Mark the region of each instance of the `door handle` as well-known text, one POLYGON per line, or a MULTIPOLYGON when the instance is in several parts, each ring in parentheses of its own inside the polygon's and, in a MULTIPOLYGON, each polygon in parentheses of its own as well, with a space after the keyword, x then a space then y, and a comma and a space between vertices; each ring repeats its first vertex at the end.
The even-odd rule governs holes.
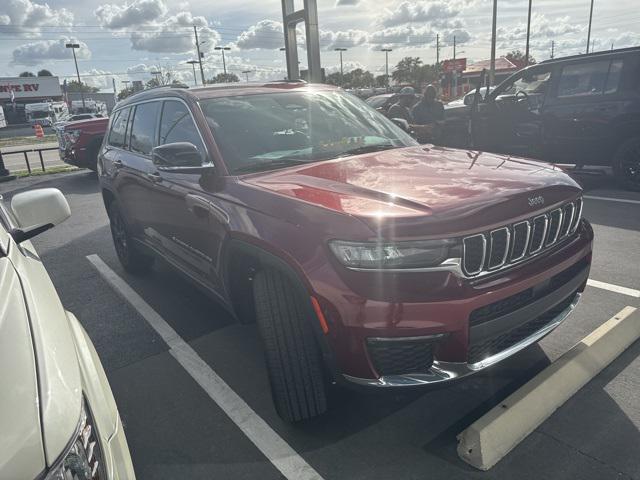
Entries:
POLYGON ((162 181, 162 177, 159 173, 155 172, 147 172, 146 175, 148 179, 152 182, 156 183, 162 181))
POLYGON ((113 161, 112 164, 115 168, 120 168, 124 165, 123 164, 122 160, 118 159, 117 159, 113 161))

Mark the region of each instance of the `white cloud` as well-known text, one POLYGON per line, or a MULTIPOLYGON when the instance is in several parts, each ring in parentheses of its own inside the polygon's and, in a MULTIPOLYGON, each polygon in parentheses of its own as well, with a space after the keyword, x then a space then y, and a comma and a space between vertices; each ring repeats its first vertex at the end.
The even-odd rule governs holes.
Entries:
POLYGON ((416 2, 404 1, 391 9, 386 9, 379 19, 379 23, 385 27, 391 27, 414 22, 427 23, 432 22, 437 23, 457 16, 461 11, 452 5, 451 2, 444 2, 440 1, 430 2, 416 2))
POLYGON ((209 27, 206 19, 201 16, 194 16, 189 12, 181 12, 167 18, 163 21, 153 25, 156 27, 153 32, 142 31, 131 34, 130 38, 133 49, 154 52, 183 53, 195 50, 195 39, 191 32, 187 29, 195 25, 198 29, 199 41, 204 46, 200 49, 206 51, 211 50, 219 43, 221 38, 219 33, 209 27))
POLYGON ((365 44, 368 40, 368 36, 367 32, 360 30, 338 31, 330 31, 320 30, 320 46, 328 50, 332 50, 335 48, 351 48, 365 44))
POLYGON ((238 48, 246 50, 257 49, 278 49, 282 47, 284 42, 282 22, 266 19, 258 22, 241 33, 237 38, 235 43, 238 48))
POLYGON ((41 40, 21 45, 12 51, 12 64, 28 65, 31 66, 47 62, 48 61, 58 59, 72 59, 72 54, 71 50, 65 47, 65 43, 78 43, 81 47, 75 51, 78 59, 91 59, 91 51, 85 43, 81 42, 74 38, 65 37, 61 37, 57 40, 41 40))
MULTIPOLYGON (((531 18, 530 43, 548 43, 547 40, 556 39, 566 39, 570 35, 582 32, 586 28, 582 25, 572 23, 569 16, 554 18, 553 22, 544 15, 538 13, 534 13, 531 18)), ((526 41, 526 22, 521 22, 509 27, 504 27, 498 28, 497 35, 499 47, 504 49, 515 48, 526 41)), ((569 41, 573 40, 568 38, 569 41)))
POLYGON ((336 0, 336 6, 353 6, 358 5, 359 1, 360 0, 336 0))
POLYGON ((35 3, 30 0, 3 0, 0 4, 0 25, 13 27, 2 31, 10 34, 21 33, 27 33, 35 36, 39 35, 39 28, 45 26, 70 27, 73 23, 74 17, 73 13, 63 8, 57 10, 52 8, 47 4, 41 4, 35 3))
POLYGON ((94 13, 101 25, 110 29, 118 29, 151 23, 159 19, 165 15, 167 11, 166 6, 162 0, 136 0, 133 2, 122 6, 114 4, 105 4, 98 7, 94 13))

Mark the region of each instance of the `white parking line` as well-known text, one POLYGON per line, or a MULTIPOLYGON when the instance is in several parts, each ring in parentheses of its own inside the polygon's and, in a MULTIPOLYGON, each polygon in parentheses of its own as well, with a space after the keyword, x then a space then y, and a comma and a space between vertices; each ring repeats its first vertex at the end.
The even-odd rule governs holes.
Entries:
POLYGON ((623 199, 607 197, 594 196, 588 195, 584 195, 583 198, 588 199, 607 201, 614 202, 626 203, 635 204, 640 204, 640 200, 623 199))
POLYGON ((620 286, 608 283, 590 279, 587 280, 587 285, 594 287, 626 295, 637 298, 640 298, 640 290, 636 290, 631 288, 620 286))
POLYGON ((308 479, 322 480, 321 476, 283 439, 238 395, 210 367, 177 333, 173 328, 120 277, 104 263, 98 255, 93 254, 86 257, 108 284, 135 309, 163 339, 170 348, 170 353, 214 401, 283 475, 289 480, 308 479))

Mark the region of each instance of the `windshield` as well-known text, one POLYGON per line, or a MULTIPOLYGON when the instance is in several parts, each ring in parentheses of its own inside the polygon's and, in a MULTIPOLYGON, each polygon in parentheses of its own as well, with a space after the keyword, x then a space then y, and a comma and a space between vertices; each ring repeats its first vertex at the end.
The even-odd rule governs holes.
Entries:
POLYGON ((346 155, 391 148, 417 145, 416 141, 389 120, 352 95, 337 91, 325 92, 297 92, 236 96, 201 101, 202 109, 230 172, 238 174, 283 167, 294 164, 320 161, 346 155))
POLYGON ((32 111, 34 112, 30 112, 30 114, 31 118, 38 119, 46 118, 49 117, 50 113, 46 111, 32 111))

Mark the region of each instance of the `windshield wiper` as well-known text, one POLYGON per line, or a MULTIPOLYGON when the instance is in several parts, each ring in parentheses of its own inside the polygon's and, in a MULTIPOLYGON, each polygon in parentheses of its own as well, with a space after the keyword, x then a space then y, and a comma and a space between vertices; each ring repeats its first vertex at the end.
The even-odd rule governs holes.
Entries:
POLYGON ((309 161, 291 158, 285 158, 268 162, 264 162, 254 163, 242 166, 233 170, 234 173, 250 173, 257 172, 274 168, 298 165, 309 163, 309 161))
POLYGON ((386 150, 390 149, 395 148, 395 145, 388 143, 380 143, 382 144, 368 145, 360 146, 352 149, 346 150, 336 155, 334 158, 361 154, 373 152, 386 150))

